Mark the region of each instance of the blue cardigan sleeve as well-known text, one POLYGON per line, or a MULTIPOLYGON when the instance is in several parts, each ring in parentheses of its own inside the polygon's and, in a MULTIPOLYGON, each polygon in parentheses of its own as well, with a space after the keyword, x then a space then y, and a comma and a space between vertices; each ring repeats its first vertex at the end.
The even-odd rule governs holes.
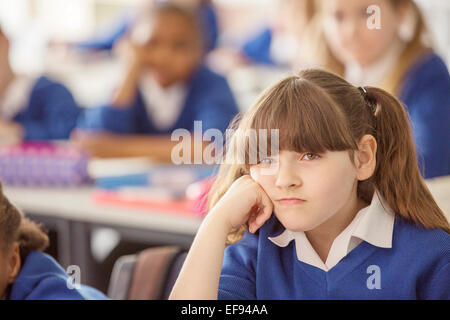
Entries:
POLYGON ((407 107, 411 118, 412 128, 418 155, 418 160, 425 178, 431 178, 450 174, 450 102, 450 80, 448 72, 445 65, 439 57, 435 56, 424 63, 407 77, 406 83, 403 94, 403 100, 407 107))
POLYGON ((86 109, 78 122, 77 127, 84 130, 97 131, 109 131, 121 134, 130 134, 135 133, 136 129, 135 119, 136 117, 136 108, 133 106, 121 109, 112 107, 108 105, 101 106, 90 109, 86 109))
POLYGON ((253 62, 262 64, 271 65, 275 64, 270 54, 270 48, 272 40, 272 30, 266 27, 262 32, 250 39, 243 45, 241 50, 244 55, 253 62))
POLYGON ((257 255, 257 237, 254 235, 247 232, 240 241, 227 247, 225 251, 219 285, 218 298, 222 300, 256 300, 256 272, 255 268, 257 255))
POLYGON ((109 30, 103 34, 100 34, 91 39, 77 43, 76 46, 78 49, 91 50, 104 50, 108 51, 112 49, 117 41, 128 32, 132 23, 133 19, 132 17, 127 15, 119 18, 115 24, 111 26, 109 30))
POLYGON ((75 126, 80 110, 69 90, 60 83, 54 82, 45 77, 41 77, 37 82, 31 94, 28 106, 14 118, 14 121, 19 122, 23 127, 25 131, 25 140, 67 139, 75 126))

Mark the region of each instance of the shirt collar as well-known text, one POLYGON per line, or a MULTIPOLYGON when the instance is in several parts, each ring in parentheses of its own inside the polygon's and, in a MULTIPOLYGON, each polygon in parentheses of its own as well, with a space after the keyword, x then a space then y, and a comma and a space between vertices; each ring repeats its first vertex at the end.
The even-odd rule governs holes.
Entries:
POLYGON ((350 63, 345 66, 345 78, 351 83, 356 86, 365 86, 367 85, 378 86, 382 85, 383 80, 395 66, 404 49, 405 44, 400 40, 393 43, 385 54, 377 61, 368 66, 362 67, 356 63, 350 63))
POLYGON ((375 246, 383 248, 392 248, 392 241, 394 222, 394 218, 395 216, 393 211, 379 193, 375 191, 371 204, 367 209, 354 231, 353 236, 361 239, 375 246))
POLYGON ((147 112, 155 127, 160 130, 166 130, 172 127, 175 123, 183 108, 188 91, 185 83, 179 82, 173 84, 166 88, 161 87, 153 77, 149 75, 141 77, 139 85, 141 94, 144 101, 147 112))
POLYGON ((267 238, 279 247, 285 247, 293 240, 295 240, 297 256, 300 261, 313 265, 327 271, 333 267, 362 241, 366 241, 372 245, 383 248, 391 248, 395 215, 392 210, 377 191, 374 194, 370 205, 360 210, 352 221, 336 238, 333 243, 325 263, 320 259, 308 240, 304 232, 297 232, 285 229, 286 230, 277 236, 267 238))

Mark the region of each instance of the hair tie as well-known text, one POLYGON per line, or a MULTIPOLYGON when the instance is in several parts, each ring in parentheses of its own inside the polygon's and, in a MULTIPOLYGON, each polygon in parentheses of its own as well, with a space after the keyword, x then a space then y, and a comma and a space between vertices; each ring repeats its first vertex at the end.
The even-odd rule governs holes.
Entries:
POLYGON ((367 90, 363 87, 358 87, 358 88, 362 95, 366 103, 366 104, 373 115, 375 114, 376 108, 376 102, 373 98, 369 97, 367 90))
POLYGON ((367 99, 367 92, 365 88, 360 86, 360 87, 357 88, 361 91, 361 92, 365 99, 366 97, 367 99))
MULTIPOLYGON (((358 87, 358 88, 362 95, 364 99, 365 103, 373 117, 375 118, 376 108, 377 103, 376 102, 373 98, 369 97, 368 94, 367 90, 363 87, 358 87)), ((374 123, 374 128, 376 131, 376 120, 374 123)))

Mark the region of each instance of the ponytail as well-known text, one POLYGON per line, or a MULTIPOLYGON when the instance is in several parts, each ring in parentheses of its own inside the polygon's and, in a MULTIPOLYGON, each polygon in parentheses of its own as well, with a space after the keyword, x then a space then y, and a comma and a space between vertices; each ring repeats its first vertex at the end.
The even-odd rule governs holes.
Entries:
POLYGON ((425 184, 418 166, 408 115, 401 103, 392 95, 381 89, 373 87, 365 87, 368 99, 375 103, 376 138, 378 145, 376 157, 377 163, 372 181, 375 187, 393 210, 409 221, 427 228, 440 228, 450 234, 450 226, 445 216, 434 200, 430 192, 425 184))
POLYGON ((49 245, 49 240, 48 236, 41 225, 39 225, 32 221, 27 218, 22 218, 21 224, 18 231, 18 235, 17 240, 19 244, 21 259, 25 260, 28 255, 31 251, 44 251, 49 245))

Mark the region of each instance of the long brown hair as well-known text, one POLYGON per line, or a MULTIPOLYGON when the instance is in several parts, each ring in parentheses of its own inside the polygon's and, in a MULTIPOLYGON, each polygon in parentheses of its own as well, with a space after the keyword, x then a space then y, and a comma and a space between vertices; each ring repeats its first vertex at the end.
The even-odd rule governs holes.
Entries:
MULTIPOLYGON (((393 210, 403 218, 426 228, 441 228, 450 234, 450 226, 445 216, 436 203, 424 182, 418 164, 407 113, 401 103, 385 90, 373 87, 356 88, 340 77, 329 72, 315 69, 301 71, 298 75, 287 77, 265 91, 249 111, 242 117, 236 118, 230 128, 243 130, 252 129, 279 129, 279 149, 301 152, 350 151, 357 150, 357 142, 366 134, 373 135, 377 141, 376 166, 373 176, 369 179, 358 183, 358 197, 370 203, 375 188, 393 210)), ((248 163, 227 163, 222 164, 215 182, 209 194, 209 204, 211 209, 237 178, 250 172, 248 163)), ((248 227, 244 225, 229 235, 228 243, 237 242, 248 227)), ((248 153, 248 142, 237 141, 241 136, 235 134, 227 143, 228 153, 233 148, 229 147, 243 142, 248 153)))
POLYGON ((0 186, 0 248, 4 253, 8 252, 14 243, 19 243, 20 256, 23 262, 29 253, 34 250, 44 251, 50 243, 47 235, 44 231, 41 226, 30 220, 24 217, 22 213, 14 206, 10 202, 3 193, 1 183, 0 186))
MULTIPOLYGON (((411 37, 407 42, 395 66, 385 78, 380 86, 385 90, 394 95, 398 96, 402 89, 404 78, 412 66, 422 57, 432 49, 427 46, 429 45, 425 40, 429 40, 429 31, 426 25, 425 20, 421 11, 415 2, 411 0, 388 0, 395 9, 402 7, 409 9, 415 18, 415 26, 411 37)), ((309 53, 309 62, 314 63, 341 76, 344 76, 344 66, 332 52, 328 45, 324 35, 323 28, 322 17, 320 13, 321 4, 319 0, 316 5, 317 14, 315 15, 313 20, 309 25, 307 33, 307 38, 309 53)))

